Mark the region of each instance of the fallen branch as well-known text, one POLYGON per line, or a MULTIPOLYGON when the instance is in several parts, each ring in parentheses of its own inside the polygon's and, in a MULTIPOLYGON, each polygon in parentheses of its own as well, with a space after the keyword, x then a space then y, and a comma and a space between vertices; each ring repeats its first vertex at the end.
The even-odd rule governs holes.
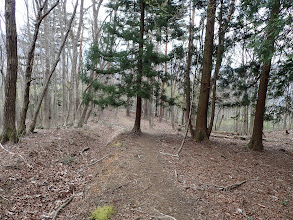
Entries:
POLYGON ((230 185, 225 187, 221 186, 220 187, 219 186, 220 190, 225 191, 229 191, 234 189, 237 188, 247 182, 246 181, 246 180, 243 181, 239 183, 233 184, 230 185))
POLYGON ((87 167, 91 166, 101 161, 110 155, 108 154, 106 155, 100 159, 94 162, 93 162, 86 166, 87 167))
POLYGON ((161 212, 154 208, 154 210, 160 214, 162 216, 158 217, 155 218, 169 218, 175 220, 177 219, 173 217, 172 216, 161 213, 161 212))
POLYGON ((174 157, 179 157, 179 154, 173 154, 159 151, 160 154, 166 155, 174 157))
POLYGON ((52 219, 52 220, 56 220, 57 217, 60 211, 64 208, 72 201, 75 196, 74 194, 73 196, 72 196, 68 199, 65 201, 66 202, 62 204, 57 210, 52 219))
POLYGON ((24 158, 23 156, 17 153, 12 153, 14 152, 9 151, 3 147, 3 146, 0 142, 0 147, 5 151, 12 155, 16 155, 20 157, 29 168, 31 169, 34 167, 28 163, 24 158))
POLYGON ((5 197, 1 195, 0 196, 1 198, 9 202, 10 204, 11 201, 5 197))

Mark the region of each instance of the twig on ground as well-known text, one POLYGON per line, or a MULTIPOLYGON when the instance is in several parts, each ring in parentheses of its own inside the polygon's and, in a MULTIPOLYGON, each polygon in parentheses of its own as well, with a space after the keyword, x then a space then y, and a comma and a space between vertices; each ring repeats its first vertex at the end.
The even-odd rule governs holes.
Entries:
POLYGON ((9 202, 12 202, 10 200, 5 197, 1 195, 0 196, 1 198, 9 202))
POLYGON ((100 159, 94 162, 93 162, 86 166, 87 167, 91 166, 101 161, 110 155, 108 154, 106 155, 100 159))
POLYGON ((74 193, 73 196, 72 196, 68 199, 65 201, 66 202, 62 204, 57 210, 52 219, 52 220, 56 220, 56 219, 58 215, 61 210, 62 209, 66 207, 73 199, 75 197, 74 193))
POLYGON ((0 142, 0 147, 5 151, 12 155, 16 155, 20 157, 29 168, 31 169, 34 167, 31 165, 25 160, 23 156, 17 153, 15 153, 11 152, 4 148, 2 144, 0 142))
POLYGON ((226 186, 210 185, 211 184, 202 185, 198 187, 188 186, 184 186, 182 187, 186 189, 199 190, 205 190, 207 188, 212 188, 210 187, 216 188, 223 191, 230 191, 240 186, 245 183, 246 183, 246 180, 243 181, 239 183, 233 184, 226 186))
POLYGON ((159 217, 156 218, 169 218, 175 220, 177 219, 173 217, 172 216, 161 213, 161 212, 154 208, 154 210, 160 214, 161 215, 163 216, 159 217))
POLYGON ((173 154, 159 151, 160 154, 171 156, 175 157, 179 157, 179 155, 177 154, 173 154))
POLYGON ((234 189, 237 188, 247 182, 246 181, 245 179, 244 181, 243 181, 239 183, 232 184, 225 187, 221 186, 220 187, 219 186, 220 190, 225 191, 229 191, 234 189))

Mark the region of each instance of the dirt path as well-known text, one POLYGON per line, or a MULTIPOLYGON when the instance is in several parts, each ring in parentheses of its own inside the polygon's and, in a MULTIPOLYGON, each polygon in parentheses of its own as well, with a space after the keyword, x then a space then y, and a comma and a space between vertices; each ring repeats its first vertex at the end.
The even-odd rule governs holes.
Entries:
POLYGON ((117 211, 114 219, 158 219, 162 218, 169 219, 196 219, 196 201, 187 197, 183 191, 183 188, 178 188, 176 183, 177 179, 175 173, 171 174, 167 168, 166 160, 162 159, 158 151, 158 140, 160 136, 145 134, 139 136, 130 134, 123 134, 109 146, 115 148, 108 158, 100 164, 100 169, 97 176, 93 181, 86 194, 86 200, 92 202, 94 206, 107 204, 114 205, 117 211))
POLYGON ((74 195, 74 199, 58 213, 57 219, 88 219, 92 211, 99 206, 114 205, 116 212, 112 219, 118 220, 151 219, 175 219, 179 220, 210 219, 293 219, 293 178, 292 174, 293 160, 293 146, 288 140, 293 140, 292 136, 270 133, 270 138, 275 138, 276 142, 265 142, 265 152, 253 152, 244 147, 247 142, 237 139, 212 138, 212 145, 197 144, 188 138, 179 159, 160 154, 159 151, 174 152, 174 148, 178 148, 182 140, 182 134, 173 131, 171 127, 167 122, 155 123, 154 129, 148 129, 148 121, 142 120, 143 135, 134 135, 129 133, 133 124, 133 118, 125 117, 121 111, 116 116, 114 111, 107 111, 101 120, 94 119, 90 124, 85 126, 81 129, 62 129, 40 130, 36 133, 23 137, 18 145, 10 144, 4 146, 7 150, 22 155, 33 168, 29 168, 18 156, 1 151, 0 158, 0 219, 52 219, 59 207, 74 195), (223 188, 245 181, 244 185, 231 189, 223 190, 223 188))

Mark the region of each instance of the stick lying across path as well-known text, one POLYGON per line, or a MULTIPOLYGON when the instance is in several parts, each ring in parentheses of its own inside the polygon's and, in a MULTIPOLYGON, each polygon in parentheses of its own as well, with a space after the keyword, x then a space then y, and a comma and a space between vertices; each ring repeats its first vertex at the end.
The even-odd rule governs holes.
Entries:
POLYGON ((28 163, 24 158, 24 157, 17 153, 15 153, 11 152, 4 148, 2 144, 0 142, 0 147, 5 151, 12 155, 16 155, 20 157, 29 168, 31 169, 34 167, 28 163))

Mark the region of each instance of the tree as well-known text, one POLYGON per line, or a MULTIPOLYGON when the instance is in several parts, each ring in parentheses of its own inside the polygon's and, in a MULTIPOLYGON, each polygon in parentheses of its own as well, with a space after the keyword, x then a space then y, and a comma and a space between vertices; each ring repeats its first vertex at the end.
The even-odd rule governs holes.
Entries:
POLYGON ((1 142, 4 143, 8 141, 14 142, 18 142, 18 137, 15 124, 15 117, 16 89, 17 75, 18 67, 17 44, 17 37, 15 17, 15 0, 5 0, 5 10, 6 32, 6 41, 7 63, 7 73, 5 85, 5 96, 4 113, 3 132, 1 138, 1 142))
POLYGON ((196 125, 194 137, 195 141, 203 141, 208 140, 207 121, 207 117, 209 100, 210 86, 210 82, 212 66, 213 45, 214 31, 215 18, 216 6, 216 0, 210 0, 208 5, 207 14, 207 18, 206 31, 204 48, 203 63, 203 67, 201 81, 200 94, 199 96, 198 107, 196 125))
POLYGON ((119 1, 115 3, 109 3, 108 7, 115 11, 114 16, 111 20, 111 23, 107 23, 104 28, 104 36, 101 38, 105 44, 96 44, 90 49, 88 59, 87 70, 94 70, 98 75, 99 79, 94 80, 84 74, 82 79, 88 84, 93 83, 94 93, 84 93, 84 100, 88 99, 103 108, 110 106, 117 107, 121 105, 125 105, 130 97, 136 97, 136 116, 134 126, 132 131, 136 133, 141 133, 140 123, 142 112, 142 103, 141 99, 151 99, 153 92, 159 88, 155 93, 158 94, 158 100, 163 100, 167 102, 166 98, 160 97, 160 86, 156 85, 166 76, 156 68, 158 65, 167 61, 167 57, 156 50, 154 40, 161 40, 161 23, 166 19, 159 20, 159 16, 161 8, 153 6, 150 2, 140 1, 119 1), (106 65, 107 69, 103 69, 106 65))
POLYGON ((194 132, 193 127, 191 121, 191 103, 190 96, 191 98, 190 92, 191 88, 190 81, 190 74, 192 57, 193 41, 194 30, 195 12, 195 1, 192 1, 192 15, 190 15, 189 34, 188 43, 187 62, 187 67, 185 79, 186 83, 186 126, 189 126, 189 130, 191 134, 192 138, 194 136, 194 132))
POLYGON ((280 9, 280 0, 276 0, 271 2, 270 10, 270 16, 267 27, 267 35, 265 41, 264 40, 265 46, 265 51, 261 54, 264 59, 262 59, 263 63, 260 80, 255 115, 253 131, 252 136, 249 143, 248 142, 248 147, 253 150, 259 151, 263 150, 262 136, 263 134, 263 127, 265 108, 267 89, 272 59, 274 52, 274 45, 276 38, 279 33, 276 29, 276 23, 278 20, 278 16, 280 9))
POLYGON ((221 0, 220 12, 219 17, 219 22, 218 41, 218 45, 217 52, 216 63, 213 80, 213 96, 211 117, 210 124, 208 128, 208 136, 210 136, 213 126, 215 113, 216 97, 217 80, 218 76, 221 66, 223 58, 224 50, 225 34, 226 32, 234 10, 235 4, 235 0, 231 0, 229 12, 226 20, 223 23, 223 0, 221 0))
MULTIPOLYGON (((141 11, 140 19, 140 26, 139 45, 139 50, 137 72, 137 84, 140 86, 142 82, 143 70, 143 56, 144 36, 144 26, 145 6, 145 2, 142 0, 141 0, 140 7, 140 13, 141 11)), ((137 97, 136 106, 136 113, 134 126, 132 130, 135 133, 140 133, 141 131, 141 123, 142 103, 142 98, 138 93, 137 97)))

